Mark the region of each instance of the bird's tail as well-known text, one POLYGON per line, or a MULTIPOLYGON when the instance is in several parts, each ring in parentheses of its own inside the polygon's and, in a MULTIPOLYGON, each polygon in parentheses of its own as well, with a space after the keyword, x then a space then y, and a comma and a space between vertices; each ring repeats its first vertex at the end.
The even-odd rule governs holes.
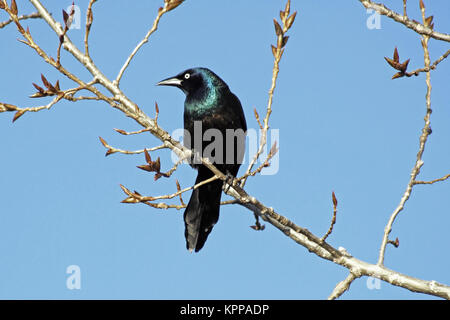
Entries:
MULTIPOLYGON (((216 180, 199 187, 199 188, 193 190, 190 200, 184 213, 185 229, 186 246, 188 250, 198 252, 204 245, 210 232, 211 232, 213 227, 218 220, 219 216, 220 203, 223 183, 221 180, 216 180)), ((213 176, 213 173, 206 167, 200 166, 199 169, 196 184, 213 176)))

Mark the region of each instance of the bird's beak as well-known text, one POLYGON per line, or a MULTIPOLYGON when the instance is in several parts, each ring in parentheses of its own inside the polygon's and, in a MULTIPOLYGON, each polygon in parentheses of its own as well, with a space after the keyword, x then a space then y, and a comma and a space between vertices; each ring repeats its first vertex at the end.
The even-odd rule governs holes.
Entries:
POLYGON ((171 78, 166 79, 159 82, 155 85, 160 85, 171 86, 180 87, 182 82, 181 80, 175 77, 171 77, 171 78))

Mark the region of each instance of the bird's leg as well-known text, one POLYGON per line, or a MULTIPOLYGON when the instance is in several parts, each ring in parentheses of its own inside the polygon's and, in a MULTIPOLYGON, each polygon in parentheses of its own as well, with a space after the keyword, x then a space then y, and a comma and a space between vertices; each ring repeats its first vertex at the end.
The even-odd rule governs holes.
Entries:
POLYGON ((225 194, 226 193, 229 191, 230 187, 235 185, 236 178, 235 180, 235 178, 227 169, 226 174, 226 178, 225 180, 226 186, 224 190, 225 194))

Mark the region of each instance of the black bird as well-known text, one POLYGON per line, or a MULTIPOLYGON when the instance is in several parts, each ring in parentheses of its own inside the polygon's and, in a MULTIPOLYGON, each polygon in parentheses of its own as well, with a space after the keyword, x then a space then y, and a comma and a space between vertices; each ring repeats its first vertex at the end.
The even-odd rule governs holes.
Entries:
MULTIPOLYGON (((209 158, 222 173, 236 177, 245 152, 245 135, 247 128, 245 117, 240 101, 230 90, 227 84, 218 76, 207 68, 191 68, 173 77, 160 81, 157 85, 175 86, 181 89, 186 95, 184 106, 184 145, 192 150, 194 154, 209 158)), ((197 253, 203 246, 208 236, 219 217, 219 211, 223 184, 222 180, 216 180, 194 189, 184 214, 186 246, 189 251, 195 250, 197 253)), ((195 184, 215 176, 210 170, 193 157, 190 161, 191 165, 199 171, 195 184)))

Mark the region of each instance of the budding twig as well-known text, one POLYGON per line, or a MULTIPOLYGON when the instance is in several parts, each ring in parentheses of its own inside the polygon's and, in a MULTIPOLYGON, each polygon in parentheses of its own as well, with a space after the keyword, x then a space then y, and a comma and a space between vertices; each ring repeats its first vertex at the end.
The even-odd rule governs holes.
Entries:
POLYGON ((93 21, 93 13, 92 8, 93 4, 98 0, 90 0, 86 14, 86 21, 85 36, 84 40, 85 48, 85 56, 89 58, 90 58, 89 49, 88 39, 89 37, 90 31, 93 21))
POLYGON ((128 189, 122 185, 120 185, 121 189, 129 196, 121 202, 125 203, 129 203, 148 202, 159 200, 172 199, 188 191, 199 188, 201 186, 216 180, 218 179, 217 175, 210 178, 200 182, 192 186, 179 190, 175 193, 158 196, 154 197, 150 196, 143 196, 136 192, 132 192, 128 189))
POLYGON ((58 80, 54 86, 41 74, 41 78, 46 88, 46 90, 42 88, 33 82, 33 86, 39 91, 29 97, 36 98, 50 96, 54 96, 53 100, 47 104, 42 106, 34 107, 21 108, 17 106, 10 104, 0 102, 0 112, 16 112, 13 118, 13 122, 14 122, 27 112, 38 112, 42 110, 49 110, 56 104, 63 99, 73 102, 83 100, 102 100, 98 97, 94 96, 87 96, 73 97, 77 92, 87 88, 93 84, 92 82, 83 86, 78 87, 62 91, 59 86, 59 82, 58 80))
MULTIPOLYGON (((17 15, 17 6, 14 10, 8 6, 6 2, 1 2, 2 0, 0 2, 5 4, 3 9, 9 14, 12 21, 14 21, 19 31, 26 40, 19 40, 35 50, 38 55, 44 59, 44 61, 51 65, 61 73, 71 80, 77 83, 80 87, 89 91, 96 95, 99 99, 104 101, 113 106, 115 103, 111 99, 107 97, 92 85, 98 83, 97 79, 87 84, 62 66, 45 52, 34 40, 28 28, 25 30, 20 23, 19 18, 17 15)), ((39 2, 31 1, 38 11, 41 18, 42 18, 48 22, 51 21, 50 27, 51 25, 54 29, 60 36, 60 40, 63 33, 63 31, 55 21, 49 12, 45 10, 39 2)), ((71 96, 69 94, 66 98, 71 96)))
POLYGON ((270 150, 268 155, 265 160, 258 168, 253 171, 249 172, 247 172, 242 176, 239 179, 238 177, 238 181, 241 181, 248 178, 250 176, 255 176, 255 175, 260 173, 263 169, 270 166, 270 161, 276 154, 279 150, 277 146, 277 142, 275 141, 272 146, 270 150))
POLYGON ((424 72, 428 72, 431 70, 435 70, 437 65, 445 59, 450 55, 450 48, 431 65, 428 67, 420 68, 410 72, 406 72, 405 75, 406 76, 408 77, 415 76, 419 75, 419 73, 424 72))
POLYGON ((63 33, 59 36, 60 41, 57 50, 57 65, 60 65, 60 56, 61 48, 64 42, 64 38, 67 32, 68 32, 73 21, 74 16, 75 12, 75 4, 73 3, 71 8, 70 13, 68 13, 64 10, 61 12, 63 13, 64 27, 63 33))
POLYGON ((261 130, 263 130, 263 125, 261 123, 259 115, 255 107, 254 109, 254 114, 258 124, 261 130))
POLYGON ((142 133, 147 132, 151 131, 150 130, 149 128, 145 128, 140 130, 129 132, 126 131, 121 129, 114 128, 115 131, 123 135, 133 135, 142 133))
MULTIPOLYGON (((420 170, 424 163, 422 159, 426 143, 431 132, 430 127, 430 117, 432 112, 431 105, 431 75, 429 70, 426 74, 426 114, 424 118, 424 126, 419 141, 419 149, 417 153, 416 160, 411 172, 409 182, 397 208, 393 211, 385 228, 377 264, 383 266, 386 248, 386 247, 389 242, 389 235, 392 230, 393 223, 398 215, 404 208, 406 202, 407 202, 411 195, 416 179, 420 172, 420 170)), ((428 42, 431 36, 424 34, 421 42, 424 54, 424 62, 425 68, 430 68, 430 56, 428 48, 428 42)), ((420 0, 420 4, 423 23, 425 24, 429 23, 429 19, 425 15, 425 7, 423 4, 422 0, 420 0)))
POLYGON ((337 210, 337 206, 338 202, 334 192, 333 190, 332 194, 333 212, 333 214, 330 226, 328 230, 325 235, 321 238, 321 241, 325 241, 330 234, 332 233, 334 225, 336 222, 337 210))
POLYGON ((260 142, 257 152, 253 157, 244 175, 241 180, 241 187, 244 187, 249 176, 251 176, 252 169, 261 155, 267 143, 267 134, 269 127, 269 119, 272 112, 272 106, 274 91, 275 89, 279 71, 279 64, 289 37, 284 35, 292 25, 296 16, 297 11, 290 15, 290 0, 288 0, 284 11, 280 11, 280 16, 283 26, 282 28, 276 19, 274 19, 275 32, 277 39, 277 43, 276 47, 272 45, 271 47, 274 58, 274 62, 272 74, 272 79, 271 86, 269 90, 268 103, 267 102, 266 114, 262 124, 259 120, 259 116, 255 108, 255 117, 261 129, 262 127, 260 142))
POLYGON ((400 247, 399 246, 399 241, 398 236, 395 241, 391 240, 387 240, 389 241, 387 243, 392 245, 396 248, 400 247))
POLYGON ((106 142, 102 137, 99 137, 99 139, 102 144, 107 150, 105 156, 108 156, 115 153, 128 154, 142 154, 142 153, 154 151, 167 148, 165 145, 162 145, 150 148, 132 151, 120 149, 113 147, 106 142))

